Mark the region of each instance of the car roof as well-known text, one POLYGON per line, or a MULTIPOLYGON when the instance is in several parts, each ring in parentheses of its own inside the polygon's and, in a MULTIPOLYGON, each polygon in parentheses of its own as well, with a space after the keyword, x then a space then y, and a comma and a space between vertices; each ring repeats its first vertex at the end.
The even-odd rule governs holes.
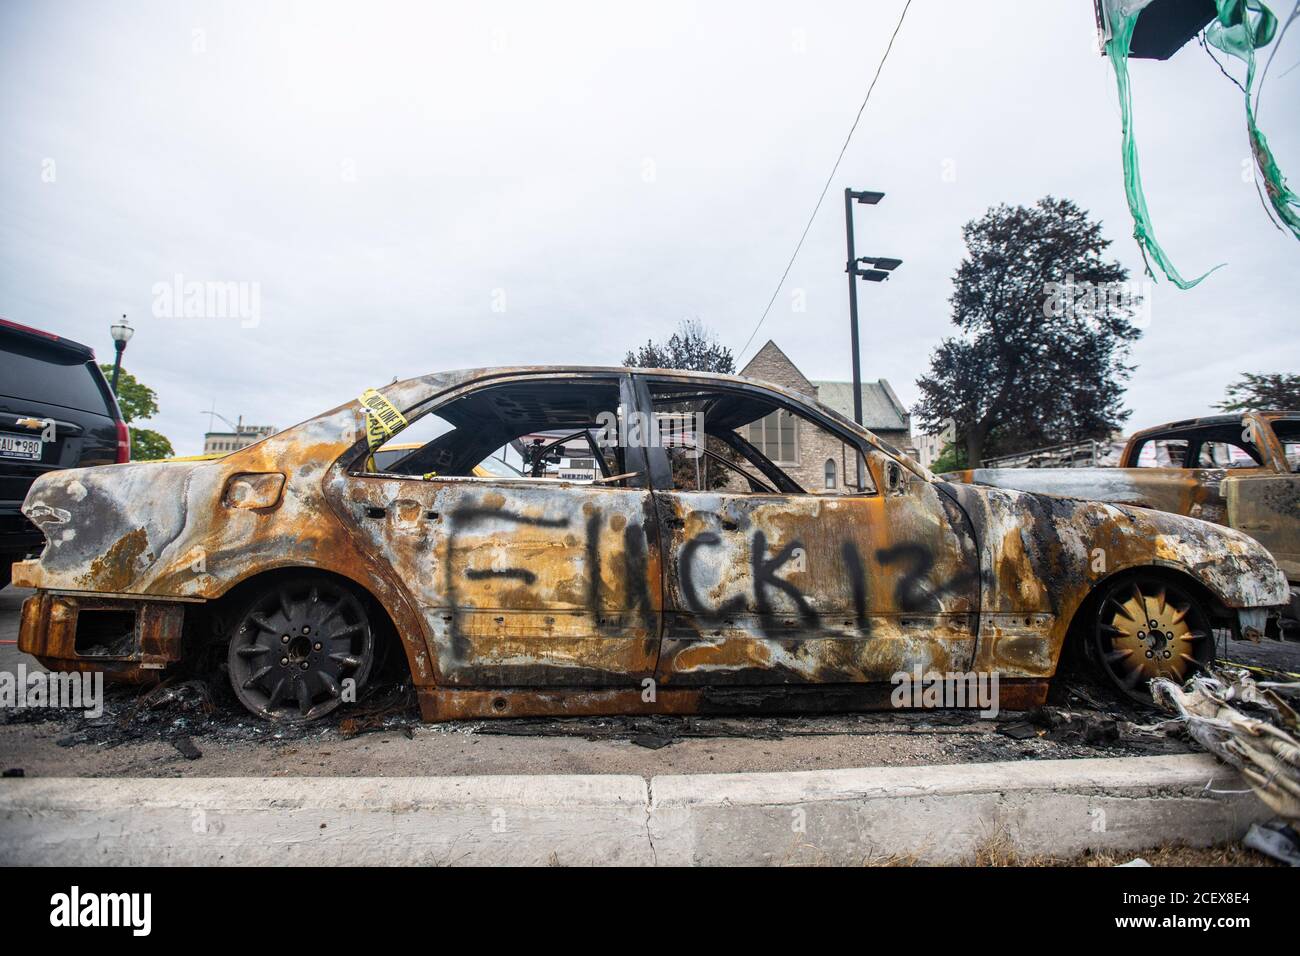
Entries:
POLYGON ((1268 421, 1283 420, 1300 420, 1300 411, 1267 410, 1260 411, 1220 414, 1176 421, 1147 428, 1134 433, 1129 440, 1148 439, 1153 435, 1175 432, 1192 432, 1200 429, 1239 425, 1246 414, 1253 414, 1268 421))
POLYGON ((839 426, 859 431, 866 435, 868 441, 905 464, 911 470, 928 479, 934 477, 922 465, 868 429, 811 396, 773 382, 732 374, 678 369, 618 366, 520 365, 449 370, 390 384, 382 390, 391 396, 401 396, 397 399, 400 408, 417 408, 447 392, 494 379, 522 376, 611 376, 632 375, 700 382, 704 384, 730 384, 741 388, 758 389, 782 395, 793 402, 810 408, 839 426), (411 387, 423 385, 425 394, 409 394, 411 387))

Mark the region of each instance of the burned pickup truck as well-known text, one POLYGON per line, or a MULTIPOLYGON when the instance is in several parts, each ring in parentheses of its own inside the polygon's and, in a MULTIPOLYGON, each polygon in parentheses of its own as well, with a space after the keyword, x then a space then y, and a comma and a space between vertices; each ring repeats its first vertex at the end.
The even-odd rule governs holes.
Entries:
POLYGON ((219 460, 116 465, 47 474, 34 483, 23 509, 48 539, 40 558, 15 564, 14 583, 38 590, 23 607, 18 646, 52 668, 102 670, 123 680, 146 681, 205 660, 226 671, 237 698, 256 715, 285 722, 316 718, 356 698, 386 647, 403 659, 427 720, 606 713, 684 713, 887 707, 899 673, 999 675, 1001 708, 1041 704, 1068 641, 1079 643, 1114 684, 1136 695, 1156 676, 1182 677, 1211 658, 1215 627, 1257 628, 1288 595, 1285 577, 1265 549, 1244 534, 1178 515, 942 481, 876 437, 810 398, 750 379, 667 370, 515 367, 434 374, 386 386, 219 460), (828 457, 825 487, 804 488, 786 468, 814 448, 828 457), (497 474, 478 466, 524 438, 537 450, 518 474, 497 474), (560 472, 548 465, 561 444, 585 459, 560 472), (821 435, 801 449, 791 442, 795 419, 821 435), (395 434, 426 436, 392 455, 395 434))
POLYGON ((1023 468, 966 470, 943 476, 955 480, 989 486, 1145 507, 1206 520, 1242 531, 1263 544, 1274 556, 1291 582, 1291 607, 1283 622, 1289 631, 1300 631, 1300 412, 1254 411, 1242 414, 1211 416, 1170 423, 1134 433, 1121 454, 1118 468, 1042 469, 1023 468))

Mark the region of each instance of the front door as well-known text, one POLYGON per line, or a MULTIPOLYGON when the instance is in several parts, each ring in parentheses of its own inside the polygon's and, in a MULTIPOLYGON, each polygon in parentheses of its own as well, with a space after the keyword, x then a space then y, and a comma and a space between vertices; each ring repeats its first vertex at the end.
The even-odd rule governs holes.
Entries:
MULTIPOLYGON (((803 468, 806 483, 824 473, 826 486, 811 490, 776 473, 770 457, 758 468, 739 462, 755 481, 715 473, 740 455, 709 456, 714 471, 679 464, 659 473, 673 488, 655 487, 655 503, 664 548, 665 628, 657 679, 666 686, 741 683, 847 683, 887 681, 899 671, 967 671, 974 656, 978 611, 979 567, 972 529, 964 513, 933 486, 874 449, 865 460, 863 487, 857 489, 852 448, 835 450, 834 442, 853 437, 834 433, 827 445, 824 425, 798 415, 798 430, 788 451, 790 428, 780 428, 770 448, 798 462, 816 454, 816 469, 803 468)), ((704 429, 713 438, 737 431, 766 441, 764 429, 746 430, 745 422, 766 411, 749 396, 742 401, 703 401, 704 429), (710 409, 723 420, 710 426, 710 409)), ((676 410, 683 409, 682 395, 650 385, 652 403, 676 410)))

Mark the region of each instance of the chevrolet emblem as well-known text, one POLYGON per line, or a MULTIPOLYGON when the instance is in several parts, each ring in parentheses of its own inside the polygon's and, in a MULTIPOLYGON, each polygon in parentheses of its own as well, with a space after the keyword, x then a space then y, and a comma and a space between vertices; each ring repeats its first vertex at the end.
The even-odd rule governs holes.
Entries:
POLYGON ((16 427, 21 427, 33 429, 43 429, 46 423, 44 420, 34 418, 27 417, 23 418, 18 418, 15 423, 16 427))

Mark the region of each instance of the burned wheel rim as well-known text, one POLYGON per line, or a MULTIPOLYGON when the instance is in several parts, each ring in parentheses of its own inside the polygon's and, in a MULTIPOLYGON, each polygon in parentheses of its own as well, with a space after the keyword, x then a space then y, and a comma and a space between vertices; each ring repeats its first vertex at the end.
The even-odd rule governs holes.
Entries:
POLYGON ((236 625, 228 650, 228 667, 233 689, 244 706, 259 716, 283 722, 309 721, 331 712, 342 703, 349 689, 358 690, 364 685, 373 664, 374 637, 364 606, 351 591, 328 580, 308 580, 271 587, 250 603, 236 625))
POLYGON ((1094 646, 1101 667, 1117 688, 1135 699, 1150 700, 1149 684, 1153 678, 1166 678, 1181 683, 1208 663, 1213 653, 1213 636, 1208 617, 1195 597, 1183 587, 1160 578, 1135 578, 1115 584, 1106 591, 1098 607, 1094 646))

